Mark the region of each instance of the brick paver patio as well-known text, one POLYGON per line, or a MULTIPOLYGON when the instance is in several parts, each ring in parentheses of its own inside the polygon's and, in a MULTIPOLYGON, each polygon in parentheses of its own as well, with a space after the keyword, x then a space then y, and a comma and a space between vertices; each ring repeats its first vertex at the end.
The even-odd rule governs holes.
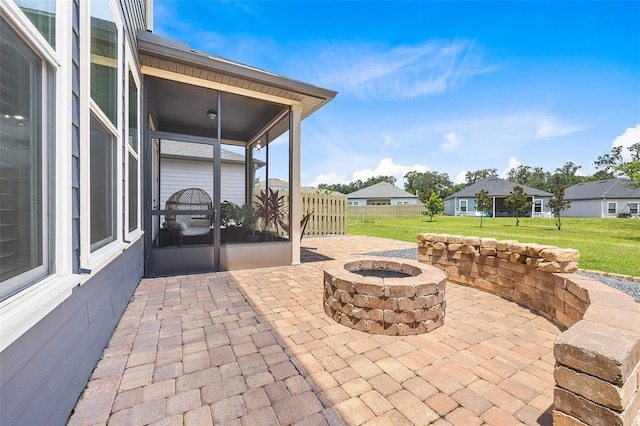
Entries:
POLYGON ((153 425, 325 425, 427 425, 540 425, 551 424, 553 389, 553 343, 560 330, 549 321, 516 304, 471 288, 448 283, 445 325, 425 335, 401 337, 369 335, 335 323, 322 310, 322 273, 326 260, 347 258, 359 253, 416 247, 416 244, 359 236, 303 239, 302 265, 142 280, 124 314, 75 409, 68 424, 153 425))

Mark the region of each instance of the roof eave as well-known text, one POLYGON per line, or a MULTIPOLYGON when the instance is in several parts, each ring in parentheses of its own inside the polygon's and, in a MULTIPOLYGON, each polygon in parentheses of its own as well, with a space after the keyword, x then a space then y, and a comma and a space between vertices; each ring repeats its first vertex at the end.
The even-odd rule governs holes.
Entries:
POLYGON ((144 31, 138 31, 138 53, 180 62, 187 65, 193 65, 257 83, 266 84, 281 89, 298 93, 304 95, 322 99, 322 106, 336 97, 337 92, 307 83, 280 76, 266 71, 214 57, 196 53, 185 43, 163 37, 144 31))

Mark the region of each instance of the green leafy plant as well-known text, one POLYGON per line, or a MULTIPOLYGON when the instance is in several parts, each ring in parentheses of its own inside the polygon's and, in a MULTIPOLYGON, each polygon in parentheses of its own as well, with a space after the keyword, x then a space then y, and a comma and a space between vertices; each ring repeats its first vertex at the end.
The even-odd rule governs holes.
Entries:
POLYGON ((239 211, 240 207, 236 204, 227 200, 226 200, 221 203, 220 210, 221 214, 220 221, 222 226, 226 228, 230 227, 232 225, 240 226, 237 222, 239 215, 239 211))
POLYGON ((555 223, 558 230, 561 230, 561 213, 570 207, 571 201, 564 200, 565 187, 560 186, 553 191, 553 196, 548 203, 548 207, 550 208, 555 219, 555 223))
POLYGON ((259 213, 255 206, 249 204, 245 204, 238 208, 238 221, 239 225, 244 227, 253 232, 256 228, 257 222, 260 217, 259 213))
POLYGON ((425 204, 426 209, 422 214, 429 216, 430 220, 429 221, 433 221, 433 216, 443 212, 444 210, 444 204, 437 193, 431 192, 430 196, 426 199, 425 204))
POLYGON ((510 193, 504 200, 505 206, 510 210, 514 212, 516 219, 516 226, 519 226, 519 218, 521 214, 531 207, 532 203, 529 199, 528 195, 524 191, 524 189, 520 186, 514 186, 513 190, 510 193))
POLYGON ((480 212, 480 227, 482 227, 483 218, 484 214, 490 212, 493 206, 493 200, 489 196, 488 190, 482 190, 475 194, 476 210, 480 212))

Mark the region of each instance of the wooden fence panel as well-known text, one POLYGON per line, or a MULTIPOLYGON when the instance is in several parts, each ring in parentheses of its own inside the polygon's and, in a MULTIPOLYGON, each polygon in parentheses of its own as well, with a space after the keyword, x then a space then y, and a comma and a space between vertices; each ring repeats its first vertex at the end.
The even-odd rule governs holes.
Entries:
POLYGON ((422 204, 389 205, 347 206, 347 217, 356 217, 358 221, 365 218, 384 217, 421 217, 426 207, 422 204))
MULTIPOLYGON (((343 195, 339 195, 303 192, 301 195, 302 199, 302 215, 313 212, 304 231, 304 235, 333 235, 331 234, 344 235, 347 233, 347 197, 343 195)), ((288 191, 281 190, 280 193, 284 195, 287 206, 289 201, 288 191)), ((302 220, 301 216, 298 220, 302 220)))
POLYGON ((302 206, 303 214, 314 212, 308 222, 304 234, 305 235, 346 234, 346 214, 347 200, 346 196, 329 194, 315 193, 302 193, 302 206))

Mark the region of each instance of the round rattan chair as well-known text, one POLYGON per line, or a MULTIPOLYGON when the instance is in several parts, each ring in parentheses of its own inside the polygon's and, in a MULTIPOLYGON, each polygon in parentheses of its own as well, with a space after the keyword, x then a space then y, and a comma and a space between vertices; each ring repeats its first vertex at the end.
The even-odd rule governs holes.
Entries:
MULTIPOLYGON (((170 196, 166 202, 165 209, 168 210, 206 210, 211 208, 212 202, 210 197, 207 192, 199 188, 188 188, 176 192, 170 196)), ((165 219, 169 222, 175 221, 175 215, 167 215, 165 219)))

